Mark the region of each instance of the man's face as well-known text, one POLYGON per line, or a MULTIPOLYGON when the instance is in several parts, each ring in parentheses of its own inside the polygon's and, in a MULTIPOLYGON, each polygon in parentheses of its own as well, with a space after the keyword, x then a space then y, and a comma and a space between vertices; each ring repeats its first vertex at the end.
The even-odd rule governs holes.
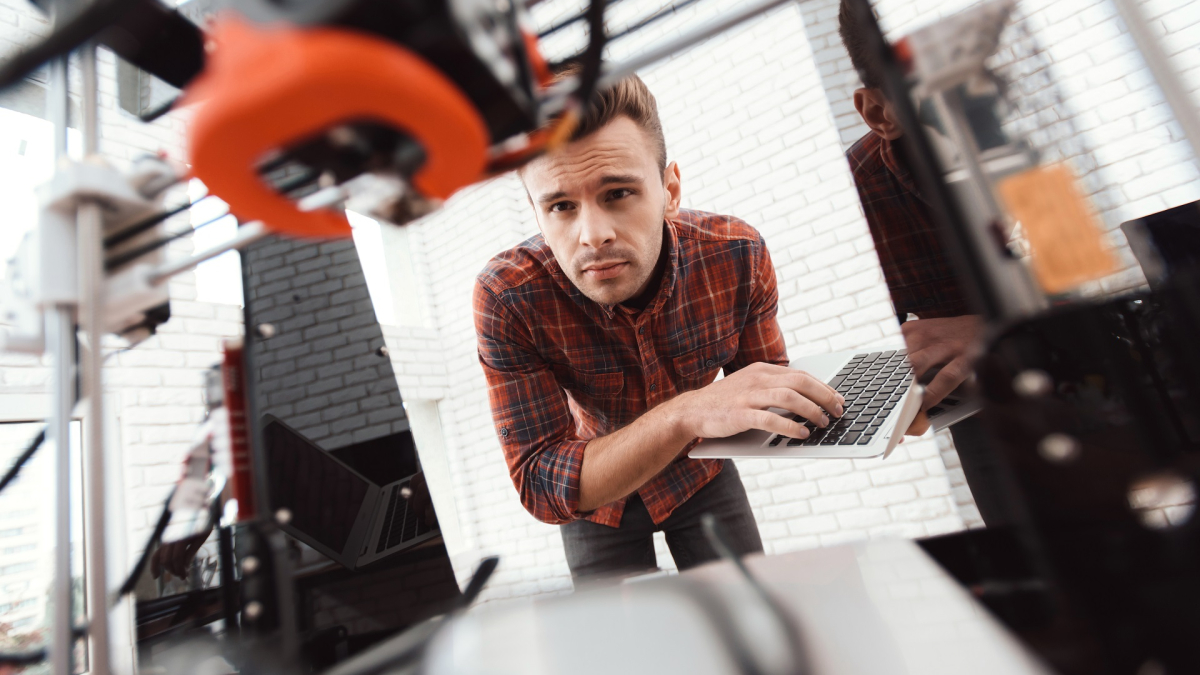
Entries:
POLYGON ((678 216, 680 189, 678 169, 673 163, 660 174, 653 142, 631 119, 621 116, 593 133, 527 165, 522 174, 541 231, 556 260, 573 284, 589 298, 600 304, 614 305, 639 295, 648 288, 662 249, 664 219, 678 216))

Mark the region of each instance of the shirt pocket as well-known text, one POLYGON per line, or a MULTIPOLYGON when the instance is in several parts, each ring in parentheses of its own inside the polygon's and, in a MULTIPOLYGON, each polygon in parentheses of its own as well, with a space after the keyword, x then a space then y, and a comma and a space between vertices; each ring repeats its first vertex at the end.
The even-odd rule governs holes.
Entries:
POLYGON ((556 376, 561 386, 568 390, 576 400, 585 399, 610 399, 619 396, 624 388, 624 375, 621 371, 609 372, 589 372, 563 366, 555 366, 556 376))
POLYGON ((677 385, 679 392, 694 390, 710 384, 715 378, 718 370, 733 359, 737 353, 740 335, 736 333, 698 348, 686 354, 671 358, 677 378, 677 385))

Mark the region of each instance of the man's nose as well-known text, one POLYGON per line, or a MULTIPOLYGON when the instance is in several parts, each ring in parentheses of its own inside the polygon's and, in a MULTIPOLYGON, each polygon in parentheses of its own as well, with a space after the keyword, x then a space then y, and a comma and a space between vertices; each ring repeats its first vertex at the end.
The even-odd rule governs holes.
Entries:
POLYGON ((585 207, 579 218, 579 244, 598 249, 615 241, 615 229, 611 218, 599 209, 585 207))

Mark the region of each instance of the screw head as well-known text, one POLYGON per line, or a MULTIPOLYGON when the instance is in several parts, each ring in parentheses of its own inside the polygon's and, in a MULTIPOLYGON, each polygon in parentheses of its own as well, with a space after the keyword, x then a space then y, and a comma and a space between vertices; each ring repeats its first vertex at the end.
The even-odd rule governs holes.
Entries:
POLYGON ((249 620, 255 620, 262 615, 264 608, 261 602, 257 601, 252 601, 244 605, 243 612, 244 617, 249 620))
POLYGON ((292 520, 292 513, 289 509, 281 508, 275 512, 275 518, 277 523, 281 525, 286 525, 292 520))
POLYGON ((327 138, 330 143, 337 147, 347 147, 353 145, 358 139, 358 133, 349 126, 342 125, 333 128, 327 134, 327 138))
POLYGON ((248 575, 253 574, 258 570, 260 563, 256 557, 252 556, 248 556, 242 560, 240 566, 243 573, 248 575))
POLYGON ((1014 391, 1019 395, 1026 398, 1032 398, 1047 395, 1053 391, 1054 382, 1050 375, 1041 369, 1028 369, 1020 372, 1014 378, 1012 384, 1014 391))
POLYGON ((1196 484, 1187 477, 1172 470, 1165 470, 1146 475, 1133 482, 1128 489, 1127 500, 1132 511, 1143 526, 1155 530, 1164 530, 1183 525, 1190 521, 1195 512, 1198 493, 1196 484))
POLYGON ((269 339, 277 334, 276 328, 271 323, 261 323, 256 326, 256 332, 259 337, 263 339, 269 339))
POLYGON ((1057 464, 1065 464, 1070 463, 1078 459, 1082 452, 1081 444, 1074 437, 1060 433, 1051 433, 1040 440, 1038 447, 1038 453, 1046 461, 1057 464))

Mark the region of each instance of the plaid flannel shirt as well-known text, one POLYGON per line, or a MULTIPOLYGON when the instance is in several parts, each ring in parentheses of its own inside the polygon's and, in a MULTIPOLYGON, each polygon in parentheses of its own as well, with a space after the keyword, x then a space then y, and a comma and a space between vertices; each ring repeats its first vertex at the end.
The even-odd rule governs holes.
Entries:
POLYGON ((897 315, 902 323, 909 312, 923 318, 942 318, 969 314, 968 306, 929 213, 929 207, 919 194, 912 176, 902 160, 898 147, 870 131, 852 146, 847 153, 856 185, 897 315))
MULTIPOLYGON (((618 528, 626 498, 584 514, 578 510, 581 465, 587 442, 627 426, 646 411, 686 391, 698 389, 712 382, 720 368, 728 374, 757 361, 787 365, 786 347, 776 319, 778 293, 774 269, 761 234, 738 218, 684 210, 678 219, 665 223, 668 260, 656 297, 639 313, 621 305, 603 306, 587 298, 566 277, 540 234, 493 258, 477 278, 473 299, 479 358, 487 380, 493 420, 515 486, 526 509, 542 522, 563 523, 580 518, 618 528)), ((636 491, 657 524, 721 471, 723 460, 688 460, 685 455, 695 440, 669 466, 636 491)))

